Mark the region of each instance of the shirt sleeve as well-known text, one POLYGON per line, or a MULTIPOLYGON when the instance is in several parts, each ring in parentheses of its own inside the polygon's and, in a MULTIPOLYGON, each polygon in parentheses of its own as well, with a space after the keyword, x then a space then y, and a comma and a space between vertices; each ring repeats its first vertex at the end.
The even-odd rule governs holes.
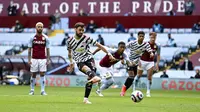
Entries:
POLYGON ((125 60, 127 60, 128 62, 129 58, 128 55, 125 51, 123 54, 124 61, 125 60))
POLYGON ((130 43, 129 41, 127 45, 126 48, 130 48, 132 44, 131 40, 130 43))
POLYGON ((70 43, 70 39, 71 39, 73 38, 68 38, 66 41, 67 45, 66 43, 67 47, 67 50, 70 50, 71 48, 70 43))
POLYGON ((116 52, 116 49, 114 49, 104 46, 104 47, 108 52, 112 54, 116 52))
POLYGON ((32 48, 33 41, 33 37, 32 39, 31 37, 28 43, 28 47, 31 48, 32 48))
POLYGON ((88 37, 87 41, 85 42, 88 44, 92 44, 90 45, 96 46, 97 42, 97 41, 92 38, 88 37))
POLYGON ((145 43, 147 44, 146 47, 146 51, 150 53, 151 51, 152 53, 152 50, 149 43, 145 43))

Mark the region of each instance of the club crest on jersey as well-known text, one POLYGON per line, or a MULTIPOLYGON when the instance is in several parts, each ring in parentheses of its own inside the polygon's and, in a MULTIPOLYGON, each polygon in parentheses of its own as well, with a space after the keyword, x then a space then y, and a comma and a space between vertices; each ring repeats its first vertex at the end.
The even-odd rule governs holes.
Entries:
POLYGON ((154 46, 155 50, 157 47, 155 44, 154 46))
POLYGON ((82 42, 82 45, 85 46, 86 46, 86 42, 82 42))
POLYGON ((33 38, 36 39, 36 37, 33 38))
POLYGON ((45 40, 45 37, 42 37, 42 40, 45 40))

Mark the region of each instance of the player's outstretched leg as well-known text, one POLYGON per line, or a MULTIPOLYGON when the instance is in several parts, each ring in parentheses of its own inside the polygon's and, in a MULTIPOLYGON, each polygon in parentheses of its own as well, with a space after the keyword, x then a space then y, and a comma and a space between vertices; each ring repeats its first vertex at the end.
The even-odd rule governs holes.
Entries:
POLYGON ((138 66, 137 74, 134 79, 133 84, 133 91, 137 90, 136 89, 137 84, 138 85, 139 80, 143 73, 143 70, 139 67, 138 66))
POLYGON ((47 93, 45 91, 45 84, 46 80, 45 79, 45 74, 44 76, 45 73, 44 72, 40 72, 40 77, 41 91, 41 95, 47 95, 47 93))
POLYGON ((92 88, 93 83, 91 82, 87 82, 85 86, 85 90, 84 101, 82 101, 86 104, 91 104, 91 103, 88 99, 89 96, 92 88))
POLYGON ((147 97, 151 97, 150 92, 150 90, 152 82, 153 68, 154 67, 150 68, 147 72, 148 72, 147 83, 147 91, 146 95, 147 97))
POLYGON ((101 86, 96 92, 98 95, 102 97, 103 95, 101 92, 104 90, 108 89, 114 82, 114 79, 112 78, 108 79, 104 79, 102 82, 102 85, 101 86))
POLYGON ((126 91, 127 91, 132 84, 134 80, 134 76, 129 76, 126 80, 123 86, 122 87, 121 91, 120 96, 124 96, 126 91))
POLYGON ((94 71, 89 71, 85 73, 88 75, 89 79, 87 80, 90 80, 86 83, 85 88, 85 93, 83 102, 86 104, 92 104, 88 99, 89 96, 91 92, 93 83, 97 83, 97 82, 101 81, 101 78, 100 78, 96 76, 94 75, 96 75, 94 71))
POLYGON ((30 81, 30 85, 31 91, 30 89, 29 95, 34 95, 34 91, 36 80, 36 73, 32 73, 31 79, 30 81))

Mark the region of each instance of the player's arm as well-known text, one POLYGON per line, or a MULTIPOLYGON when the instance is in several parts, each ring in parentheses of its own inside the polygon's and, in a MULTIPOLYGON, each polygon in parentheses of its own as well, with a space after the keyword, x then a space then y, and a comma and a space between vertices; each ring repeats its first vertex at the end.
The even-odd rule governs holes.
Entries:
POLYGON ((72 56, 72 52, 71 49, 68 49, 68 58, 70 62, 70 64, 73 64, 72 56))
POLYGON ((31 38, 28 43, 28 62, 29 66, 31 63, 31 57, 32 53, 31 55, 32 49, 33 38, 31 38))
POLYGON ((67 46, 68 54, 68 58, 70 62, 70 66, 69 64, 70 68, 70 72, 72 72, 74 68, 74 65, 72 57, 72 50, 70 44, 69 45, 70 40, 67 40, 67 46))
POLYGON ((148 53, 150 53, 150 57, 153 57, 154 55, 151 48, 149 43, 148 42, 145 48, 148 53))
POLYGON ((96 46, 108 55, 110 56, 108 57, 112 60, 116 60, 115 59, 109 51, 102 45, 96 41, 89 37, 87 42, 89 43, 87 44, 93 44, 91 45, 96 46))
POLYGON ((123 58, 125 59, 121 60, 121 63, 124 65, 131 66, 135 65, 135 62, 134 61, 130 61, 126 52, 123 53, 123 58))
POLYGON ((159 70, 159 66, 160 58, 160 49, 161 51, 160 45, 157 49, 157 59, 156 66, 157 72, 159 70))
POLYGON ((68 58, 70 62, 70 66, 69 64, 70 68, 70 70, 68 71, 72 72, 74 68, 74 65, 72 57, 72 50, 68 48, 68 58))
POLYGON ((111 60, 115 60, 115 59, 112 55, 104 46, 97 42, 96 41, 96 46, 99 48, 108 55, 111 60))
POLYGON ((49 64, 50 62, 50 43, 48 37, 46 39, 46 45, 47 57, 47 63, 45 64, 49 64))
POLYGON ((101 50, 99 47, 92 53, 94 55, 101 50))
POLYGON ((31 64, 31 54, 32 48, 30 46, 28 49, 28 63, 31 64))

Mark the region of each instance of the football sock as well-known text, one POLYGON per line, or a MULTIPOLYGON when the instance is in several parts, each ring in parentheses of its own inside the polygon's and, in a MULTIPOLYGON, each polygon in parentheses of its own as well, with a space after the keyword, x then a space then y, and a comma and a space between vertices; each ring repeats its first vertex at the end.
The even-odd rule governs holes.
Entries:
POLYGON ((109 85, 105 84, 103 84, 100 88, 99 90, 101 91, 109 88, 109 85))
POLYGON ((126 86, 126 90, 128 90, 131 85, 132 85, 134 78, 133 76, 129 76, 126 80, 124 84, 126 86))
POLYGON ((40 76, 40 80, 41 88, 41 92, 44 91, 45 91, 45 76, 40 76))
POLYGON ((92 83, 88 82, 87 84, 86 82, 85 89, 85 93, 84 97, 87 98, 89 97, 92 87, 92 83))
POLYGON ((136 75, 133 82, 133 91, 137 90, 136 89, 136 85, 138 84, 139 79, 138 75, 136 75))
POLYGON ((151 81, 147 79, 147 92, 150 92, 150 87, 152 82, 151 81))
POLYGON ((126 86, 124 84, 121 89, 121 92, 125 92, 126 90, 126 86))
POLYGON ((135 77, 136 78, 134 78, 136 82, 138 81, 140 77, 139 78, 137 74, 135 77))
POLYGON ((35 84, 36 80, 35 82, 36 78, 31 77, 30 83, 31 81, 30 87, 31 85, 31 90, 35 91, 34 90, 35 84))
POLYGON ((98 89, 102 88, 101 87, 101 81, 97 83, 98 89))

